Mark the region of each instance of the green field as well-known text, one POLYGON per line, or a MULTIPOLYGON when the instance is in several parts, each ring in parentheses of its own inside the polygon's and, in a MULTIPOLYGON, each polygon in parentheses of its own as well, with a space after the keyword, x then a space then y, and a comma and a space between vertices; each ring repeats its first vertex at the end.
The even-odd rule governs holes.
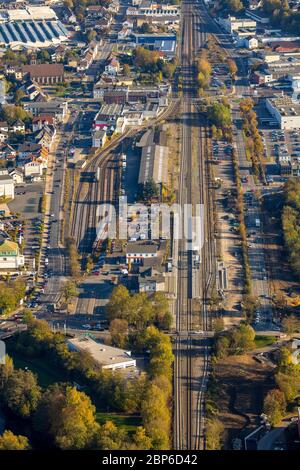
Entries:
POLYGON ((96 415, 96 419, 99 424, 103 424, 107 421, 112 421, 115 425, 123 427, 126 431, 130 432, 134 432, 135 431, 137 426, 141 426, 142 424, 141 418, 137 416, 131 416, 114 413, 101 412, 97 412, 96 415))
POLYGON ((261 348, 265 347, 270 346, 276 342, 276 337, 273 336, 257 335, 255 337, 255 344, 257 348, 261 348))
POLYGON ((26 367, 38 376, 38 382, 41 387, 46 387, 56 382, 60 382, 67 381, 65 375, 63 371, 59 370, 54 366, 47 363, 45 359, 41 358, 29 358, 23 357, 16 353, 10 350, 9 354, 12 358, 14 363, 15 368, 19 368, 24 369, 26 367))

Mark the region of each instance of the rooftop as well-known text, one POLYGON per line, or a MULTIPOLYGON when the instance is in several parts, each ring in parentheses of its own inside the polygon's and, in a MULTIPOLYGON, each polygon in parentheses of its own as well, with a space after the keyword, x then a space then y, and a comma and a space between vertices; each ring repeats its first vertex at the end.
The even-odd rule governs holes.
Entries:
POLYGON ((135 253, 156 254, 157 252, 157 245, 153 244, 146 244, 134 242, 131 243, 129 242, 126 247, 126 252, 127 254, 131 253, 135 253))
POLYGON ((130 351, 125 350, 109 346, 99 343, 92 339, 88 337, 80 337, 78 338, 73 338, 68 340, 68 343, 76 349, 89 352, 97 363, 101 365, 102 368, 112 368, 113 366, 117 367, 119 365, 126 364, 130 365, 134 367, 136 365, 134 359, 132 359, 130 351))

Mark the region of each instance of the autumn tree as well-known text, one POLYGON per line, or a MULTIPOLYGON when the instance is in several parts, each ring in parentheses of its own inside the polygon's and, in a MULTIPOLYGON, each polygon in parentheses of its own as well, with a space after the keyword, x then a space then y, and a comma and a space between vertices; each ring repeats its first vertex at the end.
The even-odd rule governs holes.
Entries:
POLYGON ((28 440, 25 436, 12 434, 14 433, 12 431, 6 430, 0 437, 0 450, 26 450, 30 449, 30 446, 28 440))
POLYGON ((95 419, 95 408, 90 399, 86 394, 77 390, 73 387, 55 384, 49 387, 43 395, 36 412, 34 420, 35 429, 43 436, 48 436, 54 443, 58 447, 62 449, 83 449, 91 446, 95 435, 99 430, 99 426, 95 419))
POLYGON ((285 397, 283 392, 277 389, 274 389, 269 392, 265 398, 264 403, 264 412, 268 417, 270 422, 273 426, 280 423, 283 417, 286 410, 286 402, 285 397))
POLYGON ((237 66, 235 61, 231 59, 228 59, 227 64, 228 65, 229 73, 233 79, 234 79, 238 70, 237 66))
POLYGON ((109 329, 113 345, 118 346, 116 347, 124 348, 128 340, 128 323, 126 320, 120 319, 114 319, 110 324, 109 329))
POLYGON ((224 431, 224 427, 222 423, 218 419, 214 418, 207 420, 206 427, 206 433, 205 431, 206 439, 206 449, 209 450, 220 450, 221 446, 221 439, 224 431))

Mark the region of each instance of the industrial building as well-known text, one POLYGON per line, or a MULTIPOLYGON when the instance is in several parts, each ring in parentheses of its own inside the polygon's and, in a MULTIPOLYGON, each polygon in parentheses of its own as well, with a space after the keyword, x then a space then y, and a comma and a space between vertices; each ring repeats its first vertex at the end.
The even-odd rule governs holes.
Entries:
POLYGON ((33 21, 11 21, 0 24, 0 45, 9 46, 23 45, 36 48, 48 47, 68 40, 68 31, 60 21, 33 21))
POLYGON ((136 367, 136 360, 131 357, 131 352, 121 349, 105 345, 97 342, 89 337, 81 337, 77 338, 73 338, 68 340, 68 345, 70 350, 75 351, 87 351, 91 355, 95 362, 102 369, 114 370, 132 368, 136 367))
POLYGON ((291 130, 292 129, 300 129, 300 106, 298 103, 294 103, 288 95, 283 97, 275 98, 267 98, 266 102, 266 106, 268 110, 276 119, 281 129, 291 130))
POLYGON ((149 181, 153 181, 158 184, 168 182, 168 155, 169 151, 168 147, 155 144, 147 145, 143 148, 142 153, 139 175, 138 184, 144 184, 149 181))

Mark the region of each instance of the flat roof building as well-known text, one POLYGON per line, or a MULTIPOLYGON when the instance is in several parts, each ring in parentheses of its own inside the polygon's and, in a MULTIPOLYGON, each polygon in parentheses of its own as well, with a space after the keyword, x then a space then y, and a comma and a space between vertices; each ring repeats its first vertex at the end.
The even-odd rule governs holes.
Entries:
POLYGON ((68 340, 68 345, 70 350, 77 351, 87 351, 91 355, 94 360, 102 369, 115 370, 119 369, 132 368, 136 367, 136 360, 131 357, 131 352, 121 349, 109 346, 99 343, 92 339, 88 337, 81 337, 77 338, 73 338, 68 340))
POLYGON ((276 119, 281 129, 287 129, 287 130, 300 128, 300 104, 293 102, 289 96, 283 96, 285 97, 273 98, 267 98, 266 102, 266 106, 268 110, 276 119))

